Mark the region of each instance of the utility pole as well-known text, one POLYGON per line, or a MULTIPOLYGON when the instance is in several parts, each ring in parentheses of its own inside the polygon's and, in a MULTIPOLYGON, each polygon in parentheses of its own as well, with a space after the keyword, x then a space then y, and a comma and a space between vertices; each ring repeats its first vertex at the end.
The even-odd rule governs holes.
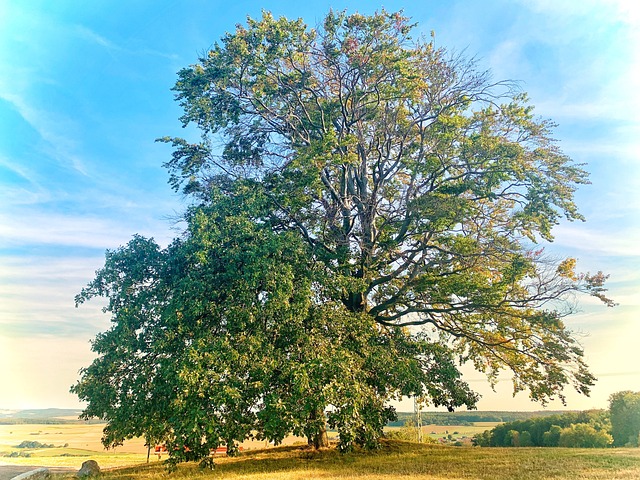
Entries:
POLYGON ((422 423, 421 410, 421 403, 416 395, 414 397, 414 413, 416 421, 417 435, 417 439, 418 443, 422 443, 423 441, 422 423))

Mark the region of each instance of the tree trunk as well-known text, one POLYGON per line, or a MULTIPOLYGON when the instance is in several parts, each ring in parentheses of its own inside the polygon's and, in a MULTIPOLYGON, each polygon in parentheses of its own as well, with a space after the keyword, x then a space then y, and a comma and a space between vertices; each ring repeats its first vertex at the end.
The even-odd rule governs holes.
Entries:
POLYGON ((325 424, 323 424, 319 432, 315 436, 313 440, 313 444, 315 449, 325 448, 329 448, 329 442, 325 424))
POLYGON ((310 422, 316 422, 321 419, 318 431, 313 435, 308 437, 308 445, 312 445, 316 450, 322 448, 329 448, 329 442, 327 433, 326 428, 326 424, 324 418, 324 412, 321 410, 315 410, 310 416, 310 422))

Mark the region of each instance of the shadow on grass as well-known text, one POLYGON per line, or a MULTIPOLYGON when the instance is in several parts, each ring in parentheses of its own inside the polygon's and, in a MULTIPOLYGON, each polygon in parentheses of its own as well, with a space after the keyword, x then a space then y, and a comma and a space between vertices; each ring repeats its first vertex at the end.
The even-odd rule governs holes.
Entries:
POLYGON ((373 452, 357 451, 343 455, 334 448, 316 451, 300 446, 290 446, 244 452, 239 457, 217 458, 214 470, 203 470, 194 464, 180 464, 175 472, 169 474, 165 466, 158 464, 116 469, 106 472, 102 478, 123 480, 127 479, 146 480, 165 478, 284 479, 331 478, 389 479, 394 478, 441 479, 457 479, 462 478, 502 480, 513 479, 569 479, 578 478, 603 480, 616 479, 640 479, 640 449, 624 450, 605 449, 593 450, 551 448, 480 448, 427 445, 398 441, 385 441, 379 450, 373 452))

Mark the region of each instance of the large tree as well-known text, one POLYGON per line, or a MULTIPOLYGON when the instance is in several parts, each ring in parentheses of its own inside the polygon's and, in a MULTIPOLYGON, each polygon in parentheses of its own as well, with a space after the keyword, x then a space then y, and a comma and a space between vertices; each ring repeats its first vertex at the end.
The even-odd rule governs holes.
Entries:
POLYGON ((638 447, 640 444, 640 392, 624 391, 620 391, 611 395, 609 399, 609 409, 611 424, 611 431, 614 441, 614 446, 631 446, 638 447))
MULTIPOLYGON (((528 389, 532 399, 543 402, 559 396, 568 383, 587 395, 594 380, 583 361, 583 350, 562 319, 574 311, 573 295, 583 291, 613 305, 604 295, 604 275, 575 274, 575 260, 549 258, 538 243, 552 240, 552 227, 562 219, 582 219, 572 198, 577 185, 588 183, 586 172, 563 154, 551 138, 552 122, 536 118, 525 97, 512 82, 495 82, 472 61, 435 46, 433 41, 410 37, 414 27, 402 14, 383 11, 371 16, 330 12, 317 29, 266 13, 229 33, 194 65, 181 70, 175 87, 184 125, 195 124, 202 136, 196 144, 181 138, 163 138, 175 148, 168 166, 172 186, 192 199, 186 235, 164 252, 142 238, 108 257, 105 268, 78 300, 102 294, 110 298, 115 327, 105 335, 114 346, 128 346, 111 357, 100 336, 94 346, 100 355, 74 389, 90 403, 86 413, 119 423, 126 404, 124 383, 113 383, 105 401, 96 398, 99 379, 117 363, 124 382, 160 381, 138 400, 149 415, 141 431, 154 437, 154 426, 175 417, 180 404, 207 413, 194 419, 186 445, 217 436, 231 443, 255 432, 272 440, 290 431, 318 437, 326 419, 340 430, 342 445, 374 443, 387 417, 384 402, 399 395, 424 395, 436 405, 473 407, 477 398, 462 381, 452 359, 471 363, 493 382, 503 368, 513 373, 514 391, 528 389), (192 382, 189 399, 180 403, 176 381, 192 382), (173 403, 166 411, 154 405, 162 387, 173 403), (144 258, 147 250, 162 256, 157 270, 144 258), (129 315, 151 322, 134 328, 127 325, 129 315), (228 358, 238 358, 238 368, 229 374, 228 358), (132 374, 138 364, 148 366, 148 372, 132 374), (129 329, 121 342, 117 336, 123 328, 129 329), (224 435, 211 432, 226 424, 224 435), (158 346, 146 338, 163 337, 158 346), (123 281, 133 274, 134 287, 123 281)), ((176 439, 183 426, 161 427, 176 439)))

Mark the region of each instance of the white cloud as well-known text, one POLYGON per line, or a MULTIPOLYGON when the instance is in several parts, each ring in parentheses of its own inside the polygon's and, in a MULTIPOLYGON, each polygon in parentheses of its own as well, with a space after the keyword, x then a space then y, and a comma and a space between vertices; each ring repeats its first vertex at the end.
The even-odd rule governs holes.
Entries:
POLYGON ((126 241, 126 236, 120 227, 105 219, 88 217, 80 218, 57 214, 36 213, 27 217, 0 214, 0 247, 10 247, 30 245, 58 245, 95 248, 104 248, 116 246, 126 241))
POLYGON ((635 94, 640 87, 640 4, 634 1, 600 0, 563 1, 546 0, 528 1, 519 2, 524 8, 512 25, 506 38, 494 47, 490 57, 491 68, 499 78, 515 78, 527 80, 526 89, 531 93, 538 112, 553 119, 606 120, 637 123, 637 112, 640 108, 640 96, 635 94))
POLYGON ((615 232, 607 231, 595 231, 582 227, 579 228, 572 225, 563 224, 554 229, 555 238, 554 243, 556 245, 567 247, 577 251, 579 256, 580 252, 591 255, 606 257, 624 257, 637 259, 640 255, 640 248, 638 248, 638 243, 640 239, 640 230, 637 226, 615 232))
POLYGON ((521 0, 520 2, 523 6, 538 12, 543 12, 553 16, 568 17, 591 15, 598 14, 602 21, 613 22, 620 22, 631 25, 638 25, 640 22, 640 4, 635 0, 565 0, 561 2, 554 0, 521 0))
POLYGON ((42 203, 51 199, 51 195, 49 191, 41 185, 40 181, 39 174, 22 164, 10 160, 0 155, 0 167, 10 172, 23 180, 26 185, 22 186, 14 182, 0 182, 0 185, 3 191, 3 199, 5 203, 5 207, 19 205, 28 205, 42 203))
POLYGON ((170 242, 173 235, 166 223, 159 222, 155 224, 144 223, 138 218, 131 219, 139 223, 133 224, 120 218, 104 218, 93 216, 78 216, 41 212, 25 214, 21 212, 16 212, 12 214, 0 213, 0 247, 9 248, 9 247, 42 245, 63 246, 82 248, 94 248, 102 250, 109 248, 115 248, 128 242, 135 233, 153 237, 163 246, 170 242))

